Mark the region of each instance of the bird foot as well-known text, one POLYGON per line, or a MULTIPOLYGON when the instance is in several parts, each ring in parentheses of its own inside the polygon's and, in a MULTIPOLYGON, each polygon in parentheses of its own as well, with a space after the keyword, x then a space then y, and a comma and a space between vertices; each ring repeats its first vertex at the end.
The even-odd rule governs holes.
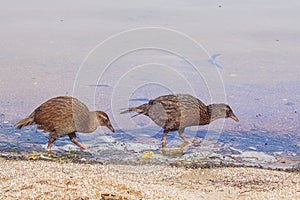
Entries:
POLYGON ((163 149, 166 148, 166 142, 162 142, 162 147, 163 149))
POLYGON ((183 148, 187 146, 197 146, 202 142, 200 141, 196 141, 198 140, 194 139, 192 141, 188 139, 186 139, 180 146, 179 144, 179 148, 183 148))
POLYGON ((192 139, 194 140, 192 142, 193 146, 199 146, 201 142, 201 140, 192 139))
POLYGON ((72 141, 73 142, 82 149, 85 150, 89 149, 88 148, 88 147, 81 143, 76 140, 76 142, 72 141))
POLYGON ((185 141, 177 147, 181 148, 185 148, 184 147, 192 145, 192 142, 188 141, 185 141))
POLYGON ((162 155, 164 156, 179 157, 183 155, 183 149, 181 148, 162 148, 162 155))
POLYGON ((90 149, 87 147, 88 146, 83 145, 80 147, 84 150, 90 149))

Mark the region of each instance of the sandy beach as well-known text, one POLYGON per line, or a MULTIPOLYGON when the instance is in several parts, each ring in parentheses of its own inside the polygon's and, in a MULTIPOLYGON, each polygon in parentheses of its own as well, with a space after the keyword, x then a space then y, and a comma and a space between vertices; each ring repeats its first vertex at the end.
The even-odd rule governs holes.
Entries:
POLYGON ((106 195, 115 195, 115 198, 111 197, 110 199, 291 199, 299 199, 300 193, 300 172, 287 172, 253 168, 236 168, 196 169, 189 169, 166 166, 150 165, 137 165, 139 166, 120 165, 84 164, 51 162, 47 161, 16 161, 0 160, 0 182, 1 199, 96 199, 100 199, 106 195))

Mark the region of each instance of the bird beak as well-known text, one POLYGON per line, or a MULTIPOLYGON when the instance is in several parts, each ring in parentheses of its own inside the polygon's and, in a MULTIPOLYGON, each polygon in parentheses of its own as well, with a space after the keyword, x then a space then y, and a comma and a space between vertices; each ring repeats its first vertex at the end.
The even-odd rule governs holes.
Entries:
POLYGON ((229 117, 236 121, 237 122, 239 122, 239 119, 232 113, 229 117))
POLYGON ((111 126, 113 125, 108 125, 107 128, 109 128, 114 134, 115 131, 113 127, 111 126))

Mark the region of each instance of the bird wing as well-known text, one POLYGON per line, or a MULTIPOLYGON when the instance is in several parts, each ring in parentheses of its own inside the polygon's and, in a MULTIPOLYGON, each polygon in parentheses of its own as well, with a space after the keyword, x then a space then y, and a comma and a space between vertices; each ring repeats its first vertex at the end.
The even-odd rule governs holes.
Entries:
POLYGON ((80 116, 79 113, 88 113, 88 108, 82 103, 78 100, 74 98, 70 97, 57 97, 47 101, 38 107, 34 112, 34 117, 35 121, 38 125, 38 128, 43 129, 50 132, 56 132, 61 135, 76 131, 75 121, 79 120, 77 116, 80 116))
POLYGON ((180 124, 181 111, 180 110, 180 104, 178 100, 176 95, 164 95, 166 96, 161 96, 156 98, 156 99, 150 101, 149 104, 152 106, 149 110, 149 117, 157 124, 165 129, 170 130, 175 130, 179 128, 180 124))
POLYGON ((207 106, 200 100, 188 94, 178 94, 177 97, 179 103, 181 118, 180 125, 181 127, 185 127, 197 125, 204 123, 206 123, 208 114, 207 111, 207 106))
POLYGON ((174 95, 169 95, 161 96, 155 99, 150 101, 149 104, 151 107, 149 110, 149 116, 155 123, 164 128, 170 130, 178 130, 178 128, 184 128, 190 126, 198 125, 200 124, 207 123, 208 114, 207 111, 207 106, 203 102, 189 94, 178 94, 174 95))

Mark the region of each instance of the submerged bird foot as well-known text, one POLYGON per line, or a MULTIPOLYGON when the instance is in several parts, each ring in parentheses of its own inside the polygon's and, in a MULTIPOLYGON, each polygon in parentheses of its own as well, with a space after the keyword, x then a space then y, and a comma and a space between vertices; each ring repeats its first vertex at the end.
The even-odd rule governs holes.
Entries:
POLYGON ((163 147, 162 150, 162 155, 164 156, 179 157, 183 155, 183 148, 169 148, 163 147))
POLYGON ((193 144, 189 139, 188 141, 185 141, 177 147, 182 148, 183 148, 187 146, 191 146, 193 144))
POLYGON ((178 146, 179 148, 183 148, 187 146, 196 146, 200 145, 201 141, 195 140, 197 139, 189 140, 191 139, 186 139, 183 143, 178 146))
POLYGON ((201 141, 202 140, 199 140, 193 139, 192 143, 195 147, 196 146, 200 145, 201 141))

